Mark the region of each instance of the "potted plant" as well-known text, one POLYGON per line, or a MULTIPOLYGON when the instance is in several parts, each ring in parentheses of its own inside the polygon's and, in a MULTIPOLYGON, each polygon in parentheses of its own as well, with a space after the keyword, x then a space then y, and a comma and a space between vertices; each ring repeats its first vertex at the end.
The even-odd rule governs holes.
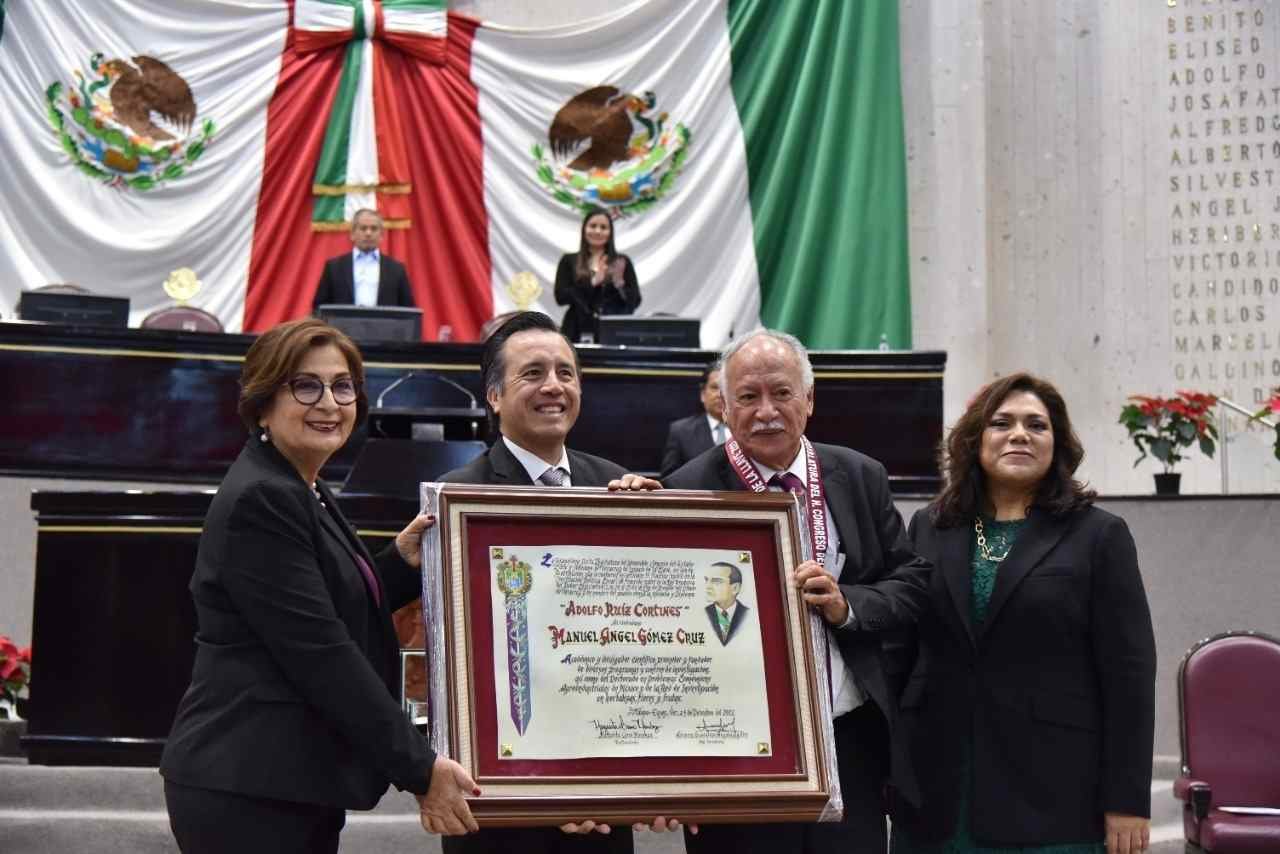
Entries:
POLYGON ((0 756, 19 754, 18 742, 25 729, 25 724, 16 717, 17 703, 26 690, 30 679, 31 659, 31 648, 19 649, 8 636, 0 635, 0 756))
POLYGON ((1162 463, 1164 472, 1154 475, 1157 495, 1179 494, 1180 474, 1172 469, 1185 458, 1182 450, 1196 446, 1208 457, 1212 457, 1216 448, 1217 430, 1211 419, 1212 410, 1218 400, 1215 395, 1180 390, 1175 397, 1165 398, 1133 395, 1121 411, 1119 422, 1125 426, 1139 453, 1135 467, 1150 455, 1162 463))
POLYGON ((1251 417, 1250 421, 1258 421, 1269 416, 1274 419, 1275 440, 1273 451, 1276 458, 1280 461, 1280 385, 1272 390, 1271 397, 1264 407, 1257 412, 1251 417))

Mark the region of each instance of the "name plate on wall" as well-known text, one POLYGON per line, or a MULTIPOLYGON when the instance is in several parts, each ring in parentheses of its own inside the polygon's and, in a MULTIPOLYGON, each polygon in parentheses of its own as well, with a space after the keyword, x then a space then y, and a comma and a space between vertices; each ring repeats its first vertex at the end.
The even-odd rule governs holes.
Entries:
POLYGON ((1168 121, 1152 123, 1152 134, 1164 136, 1153 148, 1152 161, 1167 163, 1169 297, 1172 379, 1176 387, 1214 392, 1249 407, 1260 406, 1280 380, 1280 26, 1280 9, 1273 3, 1167 0, 1167 6, 1149 22, 1161 29, 1160 91, 1168 121))

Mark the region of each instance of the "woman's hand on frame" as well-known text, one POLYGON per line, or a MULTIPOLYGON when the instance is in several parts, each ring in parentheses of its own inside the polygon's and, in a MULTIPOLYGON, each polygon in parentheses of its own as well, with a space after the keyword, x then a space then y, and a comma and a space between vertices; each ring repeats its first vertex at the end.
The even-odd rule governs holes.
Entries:
POLYGON ((395 543, 398 551, 407 564, 416 569, 420 569, 422 561, 421 550, 421 540, 423 532, 429 527, 435 523, 435 517, 429 514, 419 514, 396 536, 395 543))
POLYGON ((432 771, 428 792, 418 798, 420 809, 420 822, 427 832, 443 835, 459 835, 480 830, 471 812, 465 797, 481 795, 481 791, 467 771, 457 762, 437 755, 432 771))

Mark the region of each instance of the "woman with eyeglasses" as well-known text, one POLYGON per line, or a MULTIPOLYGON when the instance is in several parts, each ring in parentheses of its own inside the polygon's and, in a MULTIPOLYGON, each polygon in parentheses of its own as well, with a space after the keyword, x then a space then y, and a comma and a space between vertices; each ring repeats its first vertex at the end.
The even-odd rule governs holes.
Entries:
POLYGON ((191 588, 198 622, 192 682, 180 703, 161 763, 171 827, 182 852, 336 852, 347 809, 372 809, 391 783, 416 795, 425 830, 453 835, 478 829, 463 796, 479 794, 474 782, 459 764, 435 755, 401 710, 394 685, 399 668, 399 647, 390 614, 420 595, 420 536, 431 517, 418 516, 375 558, 366 550, 318 474, 367 412, 362 356, 347 335, 316 318, 281 324, 262 335, 247 352, 242 371, 238 411, 251 435, 211 503, 202 532, 191 588))

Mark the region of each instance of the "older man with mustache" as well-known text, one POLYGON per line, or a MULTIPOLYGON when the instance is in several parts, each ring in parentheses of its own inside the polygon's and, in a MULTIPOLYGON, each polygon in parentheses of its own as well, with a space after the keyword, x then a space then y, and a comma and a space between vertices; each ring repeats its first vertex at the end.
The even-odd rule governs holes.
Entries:
POLYGON ((667 488, 796 492, 805 504, 814 558, 797 566, 793 581, 826 622, 837 758, 845 811, 841 822, 704 826, 698 836, 686 836, 688 854, 803 852, 885 852, 888 841, 883 794, 889 771, 889 732, 896 717, 896 700, 911 661, 882 651, 884 632, 910 628, 927 601, 929 564, 912 553, 900 516, 893 504, 886 472, 882 464, 846 447, 812 443, 803 435, 814 406, 813 371, 803 344, 788 334, 761 329, 736 340, 723 352, 721 384, 730 441, 708 450, 663 480, 667 488))

